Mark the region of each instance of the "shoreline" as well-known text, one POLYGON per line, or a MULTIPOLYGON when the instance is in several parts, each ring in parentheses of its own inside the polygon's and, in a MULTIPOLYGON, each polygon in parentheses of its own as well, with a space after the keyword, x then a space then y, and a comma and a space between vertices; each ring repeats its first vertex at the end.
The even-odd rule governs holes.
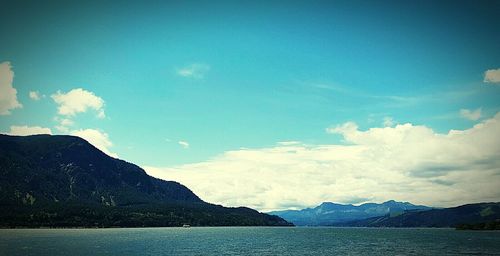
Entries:
MULTIPOLYGON (((163 227, 0 227, 0 230, 71 230, 69 229, 78 230, 84 230, 113 229, 182 229, 205 228, 282 228, 305 229, 376 229, 387 230, 392 229, 396 230, 415 229, 422 229, 429 230, 427 229, 437 230, 441 229, 446 230, 452 229, 460 231, 466 231, 466 229, 457 229, 453 227, 348 227, 326 226, 192 226, 187 228, 180 226, 167 226, 163 227)), ((475 231, 496 231, 494 230, 472 230, 475 231)))

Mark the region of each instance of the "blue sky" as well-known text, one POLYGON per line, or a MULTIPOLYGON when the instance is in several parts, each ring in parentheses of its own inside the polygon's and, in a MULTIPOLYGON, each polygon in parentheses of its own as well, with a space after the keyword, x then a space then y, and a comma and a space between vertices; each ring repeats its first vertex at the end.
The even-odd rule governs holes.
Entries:
POLYGON ((465 130, 494 117, 500 109, 500 87, 498 83, 484 81, 486 71, 500 69, 500 34, 498 30, 500 7, 499 1, 378 1, 152 1, 147 4, 140 2, 91 1, 83 3, 65 1, 44 3, 36 1, 6 1, 0 11, 0 63, 9 62, 20 107, 9 109, 10 114, 0 116, 0 130, 8 133, 11 126, 21 126, 49 128, 52 134, 63 134, 90 129, 106 135, 104 147, 121 158, 145 166, 173 167, 204 162, 241 148, 260 149, 273 147, 282 141, 296 141, 309 145, 342 145, 352 143, 343 134, 326 132, 328 128, 350 122, 356 123, 360 130, 388 126, 407 123, 428 127, 437 133, 446 134, 450 130, 465 130), (102 100, 102 105, 86 105, 82 111, 61 114, 53 95, 66 93, 79 88, 92 100, 92 95, 102 100), (30 92, 37 92, 40 99, 34 100, 28 96, 30 92), (63 118, 69 120, 65 128, 60 129, 63 118))

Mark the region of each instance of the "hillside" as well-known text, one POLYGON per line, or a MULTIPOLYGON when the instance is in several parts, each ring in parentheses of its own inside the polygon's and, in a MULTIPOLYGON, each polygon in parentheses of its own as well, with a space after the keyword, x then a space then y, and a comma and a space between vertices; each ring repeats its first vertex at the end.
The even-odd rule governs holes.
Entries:
POLYGON ((228 208, 207 203, 203 201, 190 190, 177 182, 160 180, 150 176, 141 168, 133 164, 110 157, 79 137, 42 135, 28 136, 16 136, 0 135, 0 226, 6 227, 15 226, 27 226, 32 227, 49 226, 178 226, 185 224, 209 226, 230 225, 291 225, 281 218, 264 214, 248 208, 228 208))
POLYGON ((366 219, 367 218, 388 215, 398 215, 410 210, 428 210, 432 208, 426 206, 416 205, 406 202, 398 202, 391 200, 381 204, 373 203, 367 203, 357 206, 350 204, 340 204, 325 202, 314 208, 308 208, 300 210, 290 210, 269 212, 269 214, 273 214, 281 217, 299 226, 311 226, 332 225, 336 223, 341 223, 350 221, 366 219))

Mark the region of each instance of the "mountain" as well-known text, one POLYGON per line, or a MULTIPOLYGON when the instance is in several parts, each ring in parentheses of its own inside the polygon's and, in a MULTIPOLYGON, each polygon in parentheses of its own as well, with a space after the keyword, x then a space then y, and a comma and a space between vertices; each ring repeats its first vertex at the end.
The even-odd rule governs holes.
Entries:
POLYGON ((79 137, 42 135, 26 136, 16 136, 0 135, 0 226, 6 227, 19 226, 37 227, 44 226, 180 226, 184 224, 210 226, 245 225, 292 225, 278 217, 265 214, 245 207, 229 208, 204 202, 190 190, 177 182, 161 180, 150 176, 141 168, 128 162, 110 157, 79 137))
POLYGON ((332 225, 336 223, 342 223, 350 221, 366 219, 372 217, 384 216, 388 214, 393 216, 401 214, 407 211, 417 211, 433 209, 426 206, 416 205, 406 202, 398 202, 391 200, 381 204, 373 203, 367 203, 357 206, 350 204, 338 204, 329 202, 325 202, 314 208, 308 208, 300 210, 291 210, 268 212, 271 214, 279 216, 288 221, 300 226, 311 226, 332 225))
MULTIPOLYGON (((456 207, 440 209, 435 209, 424 211, 409 212, 396 216, 392 216, 388 215, 360 220, 336 224, 339 226, 375 227, 454 227, 468 229, 488 229, 487 225, 496 225, 500 219, 500 203, 479 203, 477 204, 469 204, 456 207)), ((494 229, 495 227, 490 228, 494 229)))

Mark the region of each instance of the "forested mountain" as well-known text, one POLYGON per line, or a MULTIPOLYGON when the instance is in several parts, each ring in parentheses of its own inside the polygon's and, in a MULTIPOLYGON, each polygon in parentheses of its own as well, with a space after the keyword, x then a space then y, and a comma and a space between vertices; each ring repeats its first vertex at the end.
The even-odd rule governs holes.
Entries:
POLYGON ((26 136, 16 136, 0 135, 0 226, 28 226, 32 227, 47 226, 177 226, 185 224, 210 226, 215 225, 291 225, 279 217, 267 215, 245 207, 228 208, 204 202, 190 190, 177 182, 161 180, 150 176, 141 168, 128 162, 110 157, 79 137, 42 135, 26 136))

